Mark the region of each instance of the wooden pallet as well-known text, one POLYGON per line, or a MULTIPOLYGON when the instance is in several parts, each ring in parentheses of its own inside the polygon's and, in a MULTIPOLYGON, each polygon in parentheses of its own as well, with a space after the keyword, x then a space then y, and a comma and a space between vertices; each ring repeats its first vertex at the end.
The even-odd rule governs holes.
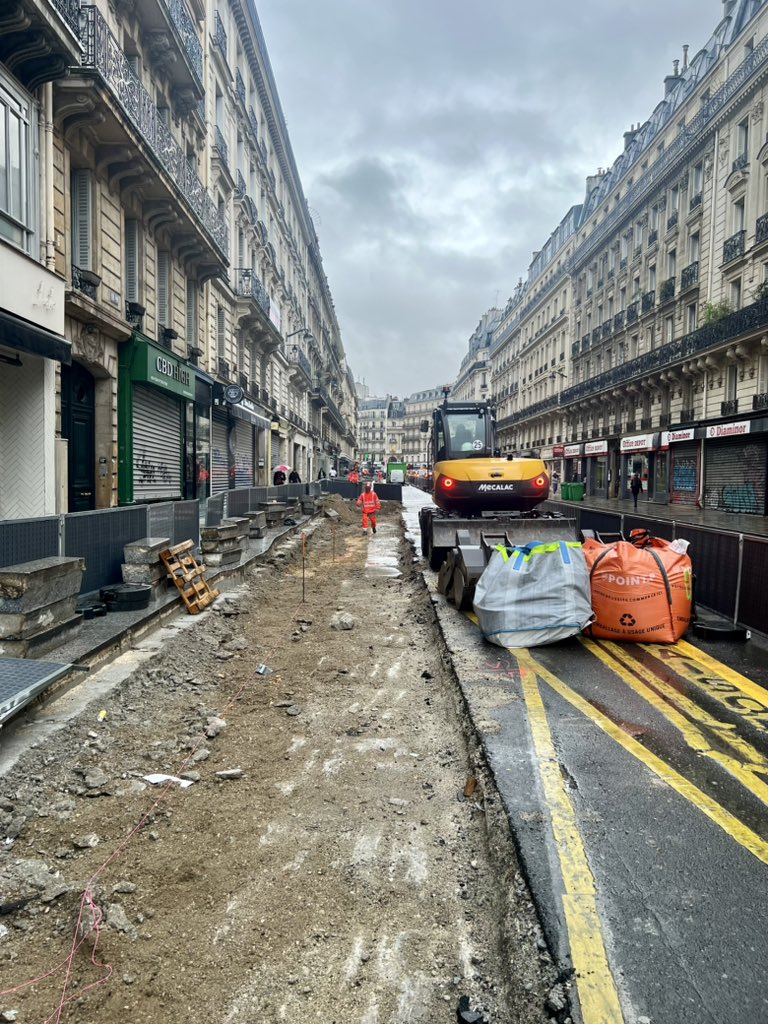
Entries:
POLYGON ((219 591, 211 588, 204 576, 207 568, 204 564, 198 564, 192 552, 195 545, 191 539, 159 553, 169 578, 173 580, 190 614, 197 614, 213 602, 219 595, 219 591))

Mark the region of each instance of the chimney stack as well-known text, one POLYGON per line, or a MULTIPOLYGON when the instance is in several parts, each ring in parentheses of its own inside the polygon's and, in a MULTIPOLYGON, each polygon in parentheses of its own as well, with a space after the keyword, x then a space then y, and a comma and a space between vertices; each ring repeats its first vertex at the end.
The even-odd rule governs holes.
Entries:
POLYGON ((688 68, 688 57, 689 45, 684 43, 683 48, 683 72, 688 68))
POLYGON ((624 147, 625 153, 635 139, 638 130, 633 123, 630 127, 630 130, 624 133, 623 137, 624 139, 624 147))
POLYGON ((680 78, 679 73, 679 60, 675 60, 673 63, 673 74, 665 77, 664 81, 665 91, 665 98, 668 97, 678 83, 680 78))

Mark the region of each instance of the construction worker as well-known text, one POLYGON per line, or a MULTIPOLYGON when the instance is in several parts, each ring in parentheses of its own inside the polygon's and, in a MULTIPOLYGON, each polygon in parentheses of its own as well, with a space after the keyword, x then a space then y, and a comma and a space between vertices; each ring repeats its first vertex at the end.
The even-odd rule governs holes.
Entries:
POLYGON ((367 532, 369 521, 372 527, 372 531, 375 535, 377 527, 377 514, 381 507, 380 499, 374 490, 370 482, 366 482, 363 491, 357 499, 356 504, 362 507, 362 526, 363 532, 367 532))

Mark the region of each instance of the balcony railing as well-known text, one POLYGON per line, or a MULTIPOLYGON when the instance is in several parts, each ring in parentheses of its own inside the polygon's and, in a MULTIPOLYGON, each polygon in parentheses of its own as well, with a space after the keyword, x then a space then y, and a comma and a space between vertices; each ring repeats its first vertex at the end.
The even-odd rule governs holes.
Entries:
POLYGON ((627 264, 628 262, 627 257, 621 257, 619 266, 620 272, 627 270, 627 264))
POLYGON ((661 428, 665 428, 670 426, 672 421, 671 413, 662 413, 659 417, 659 424, 661 428))
POLYGON ((236 268, 235 273, 235 290, 237 295, 254 300, 268 317, 270 310, 270 300, 264 287, 254 272, 249 268, 236 268))
POLYGON ((756 222, 755 239, 755 244, 759 244, 768 240, 768 214, 764 214, 758 218, 756 222))
POLYGON ((695 412, 693 407, 688 408, 682 408, 680 412, 679 418, 679 422, 682 424, 688 423, 693 421, 695 417, 694 412, 695 412))
POLYGON ((675 296, 676 278, 673 276, 664 281, 661 285, 659 291, 659 302, 662 304, 671 301, 675 296))
POLYGON ((651 417, 643 417, 640 421, 640 429, 644 430, 648 430, 652 429, 653 421, 651 417))
POLYGON ((214 14, 214 32, 213 34, 214 42, 218 47, 226 60, 228 55, 227 36, 223 23, 217 10, 214 14))
POLYGON ((614 331, 617 331, 623 329, 625 320, 625 315, 624 311, 615 314, 613 322, 614 331))
POLYGON ((768 409, 768 393, 761 393, 753 396, 753 411, 763 411, 768 409))
POLYGON ((237 95, 244 107, 246 106, 246 89, 245 84, 239 69, 236 68, 235 73, 235 86, 237 95))
POLYGON ((626 429, 628 433, 637 429, 637 424, 635 419, 631 419, 626 421, 626 429))
POLYGON ((581 351, 583 352, 589 349, 590 345, 590 335, 588 334, 582 337, 581 342, 581 351))
POLYGON ((626 316, 627 324, 637 321, 639 314, 639 302, 633 302, 627 307, 626 316))
POLYGON ((215 124, 214 133, 214 147, 218 150, 220 158, 224 164, 228 166, 228 146, 225 140, 222 132, 219 126, 215 124))
POLYGON ((98 286, 101 282, 101 278, 90 271, 85 271, 73 264, 71 268, 72 274, 72 282, 73 288, 81 292, 94 301, 97 299, 97 290, 98 286))
POLYGON ((699 191, 692 196, 690 200, 689 207, 689 211, 693 212, 692 211, 701 206, 702 202, 702 193, 703 192, 699 191))
POLYGON ((649 230, 648 241, 648 245, 651 246, 655 244, 658 240, 658 236, 659 234, 658 229, 654 229, 649 230))
POLYGON ((745 170, 748 166, 749 162, 749 157, 747 152, 743 152, 733 161, 732 168, 733 172, 745 170))
POLYGON ((594 344, 600 341, 602 336, 602 332, 601 327, 597 327, 592 330, 591 339, 594 344))
POLYGON ((245 180, 240 170, 236 170, 235 193, 235 198, 241 198, 245 197, 246 191, 246 185, 245 180))
POLYGON ((721 416, 727 416, 736 414, 738 411, 738 399, 732 399, 732 400, 721 402, 721 416))
POLYGON ((293 346, 288 354, 289 362, 299 366, 309 380, 312 380, 312 370, 310 362, 302 350, 297 346, 293 346))
POLYGON ((109 87, 116 101, 144 140, 149 150, 158 163, 167 173, 185 202, 212 240, 221 254, 226 256, 228 249, 228 227, 210 196, 190 165, 184 152, 162 120, 154 103, 134 73, 116 38, 110 31, 104 18, 95 6, 87 5, 82 8, 83 25, 81 39, 83 46, 82 66, 94 68, 109 87))
POLYGON ((199 88, 203 90, 203 50, 192 19, 183 0, 165 0, 172 22, 180 40, 191 67, 199 84, 199 88))
POLYGON ((643 294, 641 302, 642 313, 645 314, 654 308, 656 296, 655 289, 652 289, 643 294))
POLYGON ((230 366, 228 361, 221 357, 217 357, 217 370, 218 374, 228 380, 231 379, 230 374, 230 366))
POLYGON ((252 107, 249 107, 248 112, 248 117, 250 126, 253 133, 255 137, 258 137, 258 119, 256 114, 252 107))
POLYGON ((678 223, 679 219, 679 214, 677 210, 674 210, 670 215, 667 220, 667 229, 668 231, 675 227, 678 223))
POLYGON ((571 353, 574 357, 578 355, 580 351, 580 343, 581 342, 577 341, 572 343, 571 353))
POLYGON ((80 36, 79 20, 80 4, 79 0, 51 0, 52 4, 72 30, 76 36, 80 36))
POLYGON ((699 261, 695 261, 682 270, 681 277, 681 291, 684 291, 698 284, 699 276, 699 261))
MULTIPOLYGON (((624 363, 619 364, 599 375, 574 385, 560 393, 512 415, 506 422, 510 424, 529 419, 555 408, 565 408, 588 397, 593 397, 627 382, 668 368, 706 352, 717 349, 746 334, 764 332, 768 327, 768 298, 757 302, 721 319, 624 363)), ((690 413, 687 419, 694 420, 692 409, 685 411, 690 413)), ((627 430, 635 429, 628 425, 627 430)))
POLYGON ((723 245, 723 262, 728 263, 740 257, 744 254, 746 231, 742 229, 726 240, 723 245))
POLYGON ((613 331, 613 320, 614 319, 610 318, 602 323, 602 339, 608 338, 612 335, 613 331))

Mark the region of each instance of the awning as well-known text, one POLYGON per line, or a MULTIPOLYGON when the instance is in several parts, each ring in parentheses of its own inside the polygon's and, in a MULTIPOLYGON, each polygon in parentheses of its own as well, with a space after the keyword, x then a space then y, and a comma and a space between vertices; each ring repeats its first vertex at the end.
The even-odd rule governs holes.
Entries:
POLYGON ((72 360, 70 343, 63 337, 39 326, 18 318, 4 311, 0 311, 0 345, 26 352, 34 355, 59 361, 69 366, 72 360))
POLYGON ((262 416, 243 407, 241 403, 229 405, 229 410, 232 415, 248 422, 256 426, 261 429, 269 430, 271 426, 271 421, 262 416))

